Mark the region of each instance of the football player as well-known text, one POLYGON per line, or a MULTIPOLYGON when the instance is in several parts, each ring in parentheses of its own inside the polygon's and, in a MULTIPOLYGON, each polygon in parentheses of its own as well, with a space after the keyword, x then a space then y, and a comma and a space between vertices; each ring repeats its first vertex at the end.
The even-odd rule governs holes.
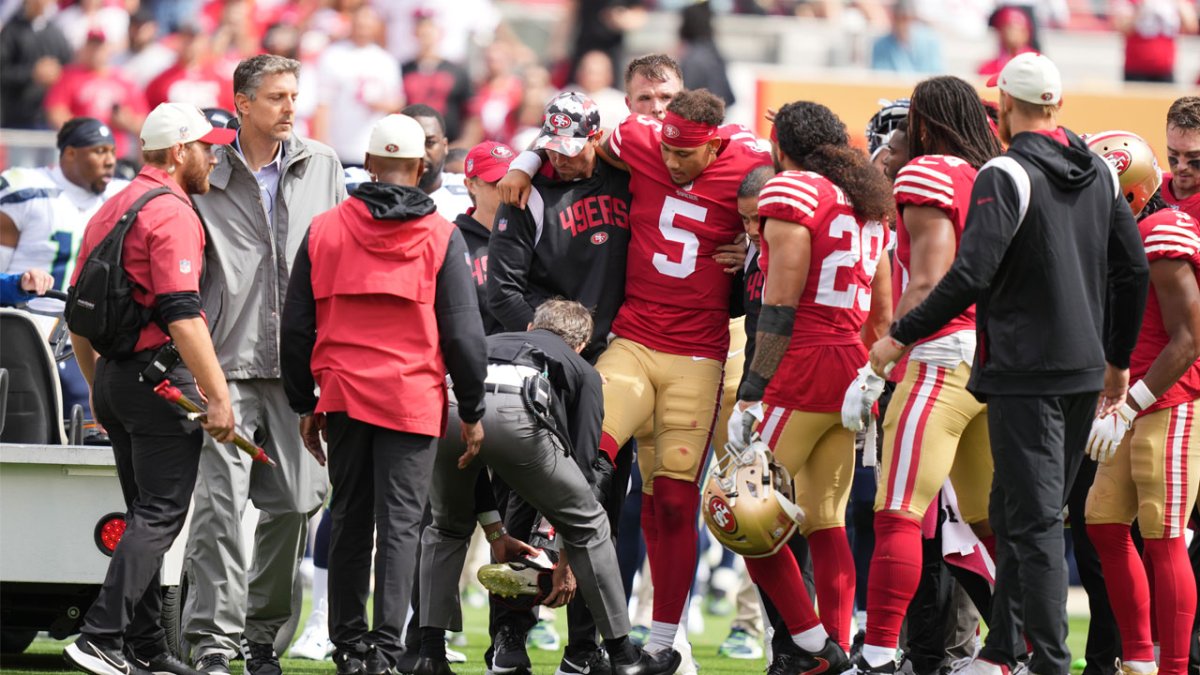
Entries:
POLYGON ((1200 96, 1186 96, 1176 100, 1169 109, 1167 117, 1167 160, 1172 174, 1165 176, 1161 192, 1162 199, 1172 208, 1186 212, 1195 219, 1200 220, 1200 96))
POLYGON ((1156 670, 1150 611, 1154 610, 1160 647, 1158 671, 1166 675, 1186 673, 1196 601, 1196 580, 1190 566, 1184 532, 1196 498, 1200 461, 1200 332, 1200 223, 1188 213, 1167 208, 1159 196, 1161 174, 1152 150, 1142 138, 1128 132, 1112 131, 1088 137, 1089 148, 1107 158, 1119 173, 1121 187, 1136 216, 1150 266, 1151 287, 1138 340, 1131 359, 1129 395, 1117 412, 1095 420, 1088 443, 1089 454, 1101 463, 1087 499, 1087 531, 1098 552, 1122 640, 1122 671, 1148 675, 1156 670), (1129 525, 1136 517, 1144 542, 1143 563, 1134 547, 1129 525), (1153 597, 1147 580, 1153 578, 1153 597))
POLYGON ((730 420, 730 443, 744 448, 751 440, 749 419, 760 419, 759 433, 784 467, 796 477, 797 504, 805 511, 801 528, 813 552, 815 581, 822 615, 819 620, 791 551, 785 547, 765 557, 745 559, 751 575, 780 611, 800 652, 777 655, 771 673, 838 672, 846 669, 855 570, 843 524, 854 464, 854 434, 839 423, 842 393, 866 355, 863 328, 890 321, 890 273, 883 261, 889 233, 882 223, 894 210, 888 183, 861 152, 850 147, 845 125, 826 107, 809 101, 786 104, 775 117, 772 150, 779 175, 767 183, 758 199, 766 283, 751 368, 739 390, 737 408, 730 420))
MULTIPOLYGON (((992 466, 986 408, 965 389, 976 349, 975 315, 972 307, 914 348, 886 413, 879 486, 875 502, 875 546, 870 568, 865 643, 853 666, 859 673, 894 673, 901 626, 921 579, 922 518, 949 476, 953 482, 963 517, 994 555, 994 538, 987 523, 992 466)), ((1001 152, 1000 143, 989 127, 985 110, 972 85, 956 77, 942 76, 921 81, 912 93, 907 132, 910 160, 896 175, 893 190, 897 207, 894 300, 898 317, 920 303, 943 277, 955 258, 977 170, 1001 152)), ((855 431, 861 428, 884 381, 865 364, 847 392, 844 422, 855 431)))

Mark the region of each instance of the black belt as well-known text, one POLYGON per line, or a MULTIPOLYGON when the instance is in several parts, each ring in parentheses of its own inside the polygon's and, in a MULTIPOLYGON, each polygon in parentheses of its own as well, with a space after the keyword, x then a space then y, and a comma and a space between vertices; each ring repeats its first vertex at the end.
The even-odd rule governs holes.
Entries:
POLYGON ((490 393, 495 393, 521 395, 522 389, 519 387, 512 385, 491 383, 485 382, 485 392, 490 393))

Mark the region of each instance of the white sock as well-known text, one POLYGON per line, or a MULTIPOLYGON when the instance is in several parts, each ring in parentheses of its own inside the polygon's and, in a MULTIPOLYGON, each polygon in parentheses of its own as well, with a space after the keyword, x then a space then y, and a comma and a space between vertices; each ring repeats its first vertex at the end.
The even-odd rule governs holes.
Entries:
POLYGON ((895 660, 895 648, 882 647, 868 644, 864 644, 862 654, 868 665, 873 668, 884 665, 895 660))
POLYGON ((796 634, 792 634, 792 638, 795 644, 805 651, 812 653, 818 652, 823 649, 829 637, 823 625, 819 624, 813 628, 801 632, 796 634))
POLYGON ((327 613, 328 581, 328 568, 314 567, 313 571, 312 590, 312 602, 313 612, 327 613))
POLYGON ((1156 664, 1152 661, 1123 661, 1122 665, 1135 672, 1140 673, 1153 673, 1156 669, 1156 664))
POLYGON ((676 635, 678 631, 679 624, 652 621, 650 635, 644 650, 652 654, 659 652, 672 647, 676 635))

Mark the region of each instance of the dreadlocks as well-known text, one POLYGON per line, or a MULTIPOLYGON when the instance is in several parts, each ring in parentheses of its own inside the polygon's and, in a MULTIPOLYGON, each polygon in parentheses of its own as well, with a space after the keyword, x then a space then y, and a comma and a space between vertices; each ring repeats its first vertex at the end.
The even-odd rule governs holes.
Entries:
POLYGON ((939 76, 922 81, 915 88, 911 98, 908 134, 910 157, 914 158, 931 154, 943 154, 958 157, 978 169, 1002 152, 999 140, 989 125, 986 111, 975 89, 962 79, 950 76, 939 76))

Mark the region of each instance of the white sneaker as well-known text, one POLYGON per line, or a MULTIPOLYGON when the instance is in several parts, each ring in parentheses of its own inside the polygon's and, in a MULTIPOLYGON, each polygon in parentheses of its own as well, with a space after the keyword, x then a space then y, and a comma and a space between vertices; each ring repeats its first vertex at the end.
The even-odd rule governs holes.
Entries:
POLYGON ((288 652, 289 657, 294 658, 318 661, 328 660, 332 655, 334 647, 329 639, 327 623, 323 619, 315 623, 311 620, 300 637, 291 647, 288 652))
POLYGON ((465 663, 467 659, 466 655, 447 646, 445 651, 446 653, 446 659, 448 663, 465 663))
POLYGON ((687 638, 687 631, 683 630, 677 631, 672 645, 673 649, 679 653, 681 657, 680 665, 676 671, 676 675, 697 675, 699 664, 693 659, 691 646, 687 638))

